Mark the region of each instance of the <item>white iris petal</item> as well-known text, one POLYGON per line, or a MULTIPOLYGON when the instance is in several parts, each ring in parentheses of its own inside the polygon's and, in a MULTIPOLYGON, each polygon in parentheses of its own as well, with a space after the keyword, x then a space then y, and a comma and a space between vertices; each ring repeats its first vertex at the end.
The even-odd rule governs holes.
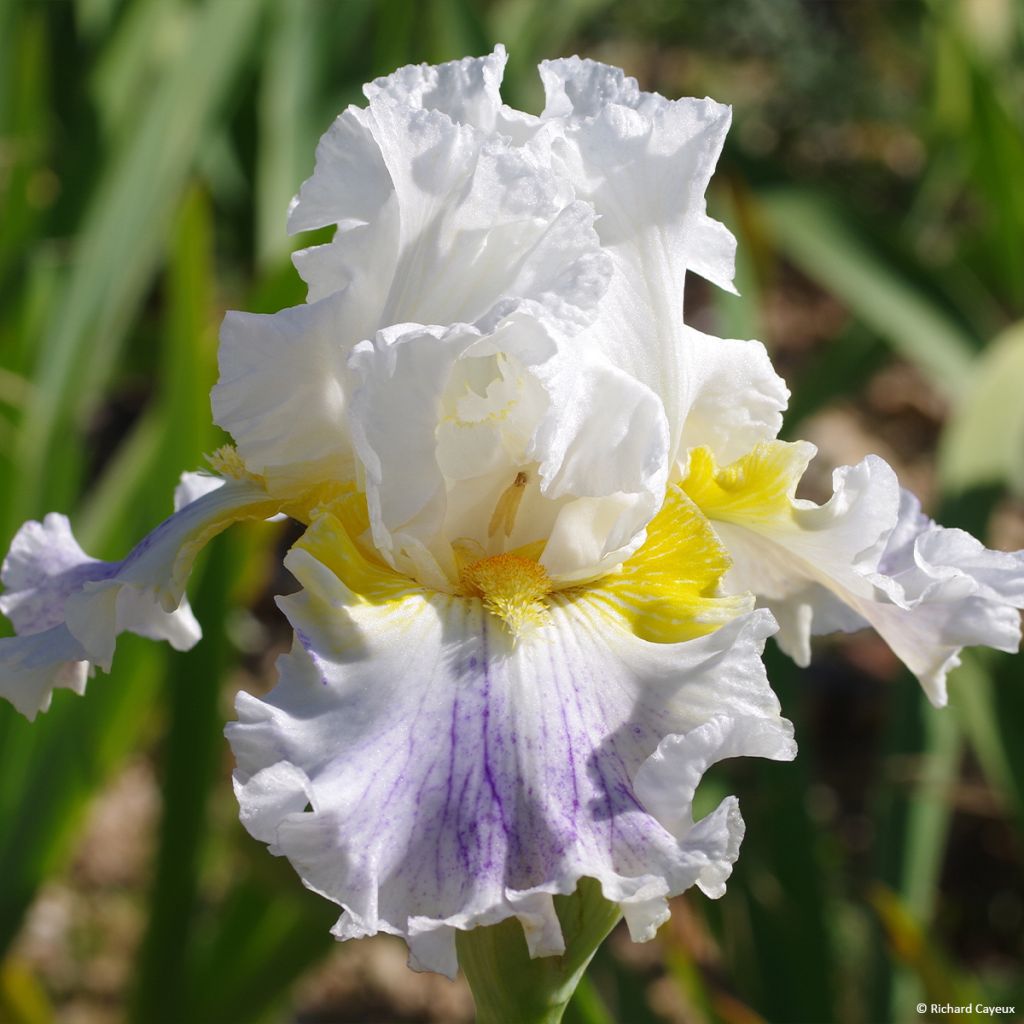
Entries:
POLYGON ((170 643, 176 650, 190 649, 202 635, 183 592, 195 555, 212 536, 254 508, 257 514, 267 511, 265 491, 245 481, 233 481, 213 487, 189 473, 176 494, 179 510, 142 541, 120 562, 105 562, 87 556, 75 540, 66 517, 52 512, 41 522, 26 522, 14 539, 1 571, 5 592, 0 598, 0 608, 16 627, 18 637, 0 639, 0 692, 29 718, 49 707, 53 688, 69 688, 81 694, 93 665, 109 671, 118 634, 126 631, 170 643))
POLYGON ((863 616, 883 637, 920 680, 930 700, 937 706, 946 704, 946 676, 958 664, 961 647, 981 644, 1011 653, 1017 650, 1022 636, 1019 609, 1024 608, 1024 552, 991 551, 964 531, 940 527, 921 512, 918 500, 904 489, 900 494, 899 519, 880 556, 877 571, 868 577, 888 600, 857 606, 863 616))
MULTIPOLYGON (((381 605, 363 605, 338 577, 307 551, 295 550, 287 563, 305 590, 280 602, 296 631, 297 645, 279 664, 280 683, 264 701, 242 693, 238 700, 239 722, 227 730, 238 761, 236 784, 246 827, 293 863, 308 885, 345 908, 338 934, 367 934, 382 930, 404 935, 420 967, 454 973, 454 930, 536 913, 538 895, 573 891, 580 877, 598 878, 607 897, 622 904, 637 939, 649 938, 666 913, 664 900, 696 883, 720 896, 738 849, 743 826, 732 800, 695 825, 688 811, 700 774, 715 759, 746 754, 781 759, 794 756, 791 732, 765 679, 759 653, 774 624, 765 612, 741 618, 702 639, 676 645, 644 642, 581 597, 554 600, 545 632, 517 645, 477 601, 409 589, 381 605), (428 947, 417 942, 424 931, 433 937, 428 947)), ((549 914, 536 951, 546 953, 557 922, 549 914)))
POLYGON ((221 376, 211 395, 214 420, 232 435, 249 471, 263 476, 280 492, 301 492, 310 480, 350 479, 355 470, 346 418, 346 367, 348 355, 358 336, 346 342, 339 334, 339 325, 346 320, 348 291, 271 315, 228 312, 221 328, 219 355, 221 376))
POLYGON ((683 425, 675 471, 685 474, 687 453, 691 447, 706 446, 720 464, 727 464, 746 454, 759 443, 776 439, 791 394, 772 366, 767 351, 761 342, 716 338, 685 326, 686 345, 693 351, 693 399, 683 425))
POLYGON ((715 254, 711 270, 701 262, 708 253, 704 194, 729 126, 730 109, 708 100, 668 101, 657 95, 643 93, 617 70, 593 62, 571 59, 541 65, 548 101, 543 117, 558 121, 563 132, 552 135, 551 148, 563 165, 578 194, 592 204, 600 217, 597 226, 602 245, 612 257, 614 271, 596 323, 586 337, 615 364, 656 392, 666 408, 671 450, 675 450, 693 394, 693 352, 687 347, 682 317, 686 269, 707 272, 717 284, 732 287, 732 250, 715 254))
POLYGON ((964 646, 983 645, 1013 652, 1020 642, 1020 608, 1024 607, 1024 552, 992 552, 964 531, 943 529, 921 513, 917 499, 899 487, 894 471, 876 455, 834 472, 834 496, 822 506, 794 497, 798 481, 815 451, 813 445, 776 442, 758 446, 754 451, 721 470, 706 447, 690 451, 685 490, 710 518, 734 560, 725 584, 731 592, 752 592, 779 620, 778 644, 802 666, 810 663, 810 636, 873 626, 919 680, 933 705, 946 704, 946 678, 964 646))

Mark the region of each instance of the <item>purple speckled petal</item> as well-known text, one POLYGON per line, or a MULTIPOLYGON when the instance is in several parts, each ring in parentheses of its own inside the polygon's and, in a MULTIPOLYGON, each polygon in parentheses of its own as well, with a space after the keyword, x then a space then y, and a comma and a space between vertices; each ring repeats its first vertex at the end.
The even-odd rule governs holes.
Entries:
POLYGON ((454 973, 454 931, 519 917, 534 955, 558 953, 562 942, 550 895, 573 891, 582 876, 599 879, 606 897, 622 905, 635 938, 647 938, 665 914, 666 899, 696 883, 718 896, 738 850, 743 824, 731 799, 695 825, 688 811, 702 768, 720 757, 747 753, 778 758, 793 757, 791 731, 765 678, 759 654, 774 625, 769 613, 755 612, 699 640, 681 644, 648 644, 584 598, 552 597, 550 620, 538 634, 514 644, 477 600, 411 591, 382 605, 363 602, 310 553, 296 548, 287 563, 305 590, 280 602, 297 632, 293 650, 279 661, 280 683, 265 700, 241 693, 228 735, 237 758, 236 787, 246 828, 293 864, 307 885, 345 909, 334 933, 341 939, 385 930, 407 938, 413 967, 454 973), (646 806, 635 783, 641 769, 658 810, 646 806), (675 792, 680 813, 670 818, 661 809, 675 792), (661 747, 667 736, 683 737, 671 750, 661 747))
POLYGON ((106 562, 91 558, 78 546, 66 517, 52 512, 40 522, 27 522, 15 536, 0 575, 6 590, 0 598, 0 610, 9 617, 19 636, 0 641, 0 693, 30 718, 49 707, 53 689, 63 687, 82 693, 92 664, 109 670, 118 635, 126 631, 168 642, 177 650, 189 649, 202 634, 184 596, 184 586, 196 554, 208 540, 235 519, 268 512, 266 494, 258 485, 241 480, 215 485, 192 474, 179 491, 179 499, 194 498, 151 532, 122 561, 106 562))

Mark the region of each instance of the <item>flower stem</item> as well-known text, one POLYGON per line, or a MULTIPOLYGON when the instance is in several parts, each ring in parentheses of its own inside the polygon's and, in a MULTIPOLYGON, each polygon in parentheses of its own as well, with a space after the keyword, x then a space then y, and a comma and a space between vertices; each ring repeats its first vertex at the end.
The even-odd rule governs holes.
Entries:
POLYGON ((559 1024, 576 988, 597 948, 619 920, 621 913, 617 905, 604 899, 597 881, 583 878, 574 894, 553 897, 565 940, 566 950, 561 956, 530 959, 520 922, 513 918, 496 925, 457 933, 457 946, 460 964, 467 977, 477 1007, 477 1024, 559 1024))

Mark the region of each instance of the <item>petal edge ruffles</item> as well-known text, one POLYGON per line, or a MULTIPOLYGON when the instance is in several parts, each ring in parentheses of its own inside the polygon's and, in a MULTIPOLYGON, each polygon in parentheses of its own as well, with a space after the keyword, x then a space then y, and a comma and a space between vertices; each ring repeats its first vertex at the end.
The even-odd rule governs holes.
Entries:
POLYGON ((66 517, 52 512, 41 522, 29 521, 16 535, 3 565, 2 580, 6 589, 0 600, 0 610, 12 620, 18 636, 0 639, 0 693, 30 719, 49 708, 54 688, 67 688, 81 694, 94 665, 110 670, 118 635, 125 631, 168 642, 177 650, 188 650, 201 638, 201 631, 184 596, 185 585, 198 551, 219 532, 238 519, 267 517, 280 510, 258 483, 234 479, 210 488, 196 474, 186 474, 177 494, 186 503, 135 546, 124 559, 110 563, 91 558, 78 546, 66 517))
POLYGON ((732 799, 697 824, 687 814, 695 783, 705 766, 722 757, 749 753, 781 759, 794 756, 791 732, 767 683, 759 654, 775 623, 765 611, 742 616, 702 638, 674 645, 642 641, 600 605, 572 592, 552 595, 549 622, 537 635, 515 644, 477 599, 430 593, 418 587, 375 587, 372 600, 358 595, 300 543, 286 561, 305 589, 279 602, 297 632, 291 653, 279 660, 280 683, 264 700, 240 694, 237 721, 226 730, 238 763, 235 780, 245 827, 293 863, 306 885, 344 908, 336 933, 341 939, 385 930, 406 937, 415 967, 454 973, 454 932, 515 916, 524 921, 534 956, 558 952, 560 939, 549 897, 574 890, 580 877, 597 878, 606 897, 622 905, 635 938, 648 938, 666 912, 666 899, 694 884, 720 896, 742 837, 742 823, 732 799), (679 806, 674 817, 665 812, 674 792, 679 806))

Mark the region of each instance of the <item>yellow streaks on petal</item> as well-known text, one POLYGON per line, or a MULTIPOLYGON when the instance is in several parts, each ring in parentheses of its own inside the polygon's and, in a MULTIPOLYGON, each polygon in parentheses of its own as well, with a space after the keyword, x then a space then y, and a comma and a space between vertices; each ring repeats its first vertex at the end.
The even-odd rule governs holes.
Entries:
POLYGON ((704 514, 712 520, 745 524, 789 519, 797 485, 814 453, 814 447, 804 442, 792 443, 773 441, 759 444, 749 453, 725 467, 718 467, 712 453, 706 448, 696 448, 690 452, 689 473, 680 486, 704 514))
POLYGON ((422 593, 422 588, 412 580, 388 566, 376 554, 359 543, 359 538, 367 531, 369 519, 364 495, 354 491, 344 497, 314 507, 310 513, 310 525, 295 547, 305 550, 335 574, 346 586, 360 603, 380 605, 399 601, 413 593, 422 593))
MULTIPOLYGON (((708 634, 753 607, 753 595, 721 595, 721 582, 732 563, 713 529, 712 520, 747 522, 789 516, 796 485, 814 452, 811 445, 773 442, 762 444, 729 466, 720 469, 706 448, 691 451, 689 474, 681 486, 670 485, 663 507, 648 525, 645 543, 617 570, 589 583, 559 589, 539 561, 545 543, 541 541, 503 554, 484 556, 481 544, 462 538, 451 543, 463 599, 477 599, 503 623, 514 640, 532 633, 547 621, 551 602, 584 603, 644 640, 655 643, 678 643, 708 634)), ((299 544, 343 581, 360 604, 388 605, 428 593, 421 585, 387 565, 368 541, 369 521, 365 497, 349 485, 307 494, 304 509, 288 511, 311 525, 299 544)), ((518 476, 501 498, 494 518, 500 531, 515 514, 520 487, 518 476)))
POLYGON ((330 481, 319 484, 296 497, 290 497, 281 509, 292 518, 309 526, 316 518, 325 512, 330 512, 342 519, 351 536, 357 538, 363 535, 369 528, 369 518, 364 495, 358 493, 354 484, 330 481))
POLYGON ((541 627, 547 619, 545 599, 552 589, 552 582, 543 567, 535 560, 511 552, 481 559, 466 566, 461 573, 461 584, 467 594, 481 598, 486 609, 502 620, 514 638, 518 638, 541 627))
POLYGON ((670 486, 662 509, 648 525, 646 541, 637 552, 620 567, 619 571, 580 588, 572 599, 583 601, 627 623, 630 629, 642 639, 659 643, 679 642, 705 635, 752 607, 753 599, 748 595, 717 597, 718 586, 731 562, 704 515, 678 487, 670 486))

